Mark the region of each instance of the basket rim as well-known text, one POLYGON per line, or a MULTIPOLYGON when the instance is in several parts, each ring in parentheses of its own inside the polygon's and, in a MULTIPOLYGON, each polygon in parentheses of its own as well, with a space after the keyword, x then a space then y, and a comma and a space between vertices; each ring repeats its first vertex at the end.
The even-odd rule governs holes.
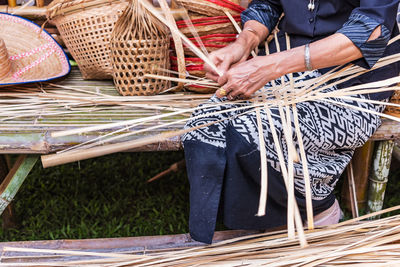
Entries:
POLYGON ((66 15, 82 11, 86 11, 91 9, 113 4, 124 3, 128 3, 128 0, 73 0, 68 2, 60 0, 62 2, 55 1, 48 6, 46 13, 47 18, 50 20, 54 19, 59 16, 66 15))

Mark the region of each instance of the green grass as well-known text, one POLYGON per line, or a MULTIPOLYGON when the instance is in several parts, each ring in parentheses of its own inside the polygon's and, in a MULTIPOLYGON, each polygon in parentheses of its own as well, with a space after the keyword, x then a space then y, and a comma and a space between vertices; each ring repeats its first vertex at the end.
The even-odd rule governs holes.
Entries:
MULTIPOLYGON (((188 233, 189 197, 189 187, 185 170, 181 170, 152 183, 146 183, 147 179, 166 169, 172 164, 184 158, 183 151, 177 152, 131 153, 123 153, 56 167, 43 169, 38 162, 16 196, 14 203, 19 226, 14 229, 0 230, 1 241, 68 239, 121 237, 188 233)), ((400 171, 399 164, 395 163, 392 167, 385 202, 385 207, 400 205, 400 171)), ((217 226, 218 230, 225 229, 220 221, 217 226)), ((341 182, 337 187, 337 195, 340 195, 341 182)))
POLYGON ((146 183, 148 179, 183 158, 183 152, 159 152, 155 153, 130 153, 118 154, 47 169, 43 169, 39 163, 35 166, 18 193, 14 201, 17 219, 21 222, 19 228, 4 231, 0 230, 1 241, 83 238, 101 238, 184 233, 188 231, 187 218, 189 213, 188 186, 186 172, 182 170, 150 184, 146 183))

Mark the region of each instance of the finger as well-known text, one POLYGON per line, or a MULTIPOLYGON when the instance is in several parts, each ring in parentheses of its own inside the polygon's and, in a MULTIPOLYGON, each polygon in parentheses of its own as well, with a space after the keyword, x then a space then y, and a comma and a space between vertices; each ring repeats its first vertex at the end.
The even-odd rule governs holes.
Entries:
POLYGON ((245 89, 241 88, 234 90, 232 90, 229 94, 229 96, 233 97, 231 98, 236 98, 240 95, 244 94, 245 93, 245 89))
POLYGON ((233 61, 233 57, 230 55, 228 55, 224 57, 223 60, 221 60, 220 64, 217 65, 218 69, 223 73, 226 73, 231 66, 233 62, 231 61, 233 61))
POLYGON ((229 79, 228 76, 228 75, 226 72, 224 75, 220 76, 218 76, 217 83, 221 86, 227 83, 229 79))
POLYGON ((263 87, 264 84, 261 82, 259 83, 254 84, 247 86, 249 87, 242 87, 235 91, 232 91, 230 94, 234 97, 238 97, 239 95, 243 98, 247 99, 251 98, 254 93, 263 87))
MULTIPOLYGON (((217 66, 223 62, 223 56, 218 55, 214 53, 211 53, 208 58, 209 58, 212 63, 216 66, 217 66)), ((216 72, 214 68, 212 68, 209 64, 205 63, 204 66, 204 70, 208 73, 210 73, 216 76, 219 76, 216 72)))
POLYGON ((213 80, 213 81, 217 82, 219 78, 220 77, 211 73, 207 72, 205 75, 206 78, 209 79, 213 80))
POLYGON ((219 98, 225 97, 227 94, 224 88, 221 88, 216 91, 216 96, 219 98))
POLYGON ((231 88, 230 90, 226 85, 222 87, 216 91, 217 98, 218 96, 219 98, 228 96, 231 90, 231 88))
POLYGON ((206 63, 205 63, 203 68, 206 73, 209 73, 213 75, 214 76, 218 76, 218 75, 212 67, 206 63))
POLYGON ((237 96, 237 99, 240 100, 245 100, 250 98, 246 96, 245 96, 242 94, 241 94, 237 96))

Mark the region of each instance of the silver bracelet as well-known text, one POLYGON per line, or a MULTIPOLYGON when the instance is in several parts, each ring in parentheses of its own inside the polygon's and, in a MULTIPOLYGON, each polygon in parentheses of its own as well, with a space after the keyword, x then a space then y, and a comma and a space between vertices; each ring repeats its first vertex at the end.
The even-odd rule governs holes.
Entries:
POLYGON ((304 57, 305 66, 307 71, 309 71, 313 70, 312 64, 311 63, 310 52, 310 48, 308 42, 305 46, 304 57))

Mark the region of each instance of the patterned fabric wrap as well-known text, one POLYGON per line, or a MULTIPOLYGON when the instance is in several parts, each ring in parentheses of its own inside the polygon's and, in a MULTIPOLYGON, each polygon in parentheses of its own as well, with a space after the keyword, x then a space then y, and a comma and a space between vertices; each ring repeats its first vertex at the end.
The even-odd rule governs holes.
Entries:
MULTIPOLYGON (((331 194, 339 177, 351 159, 355 148, 362 146, 376 130, 379 126, 381 121, 379 116, 320 100, 297 103, 300 127, 307 157, 311 181, 312 195, 313 200, 322 200, 331 194)), ((188 133, 183 137, 183 141, 193 140, 209 144, 216 147, 225 148, 226 144, 225 140, 227 125, 231 125, 250 143, 259 145, 257 122, 255 112, 251 107, 251 102, 236 104, 228 102, 226 98, 219 99, 214 95, 208 102, 202 105, 194 112, 193 117, 200 116, 188 122, 186 128, 202 125, 213 121, 218 123, 188 133)), ((280 170, 278 158, 267 117, 263 109, 261 113, 268 164, 276 170, 280 170)), ((275 126, 286 161, 288 153, 278 108, 274 107, 271 111, 275 126)), ((359 101, 354 101, 337 98, 329 98, 335 101, 374 111, 382 111, 385 107, 359 101)), ((295 187, 298 192, 305 194, 302 164, 295 164, 295 187)), ((304 79, 320 76, 319 71, 313 71, 304 76, 304 79)), ((367 96, 357 94, 358 98, 365 99, 367 96)), ((294 140, 296 148, 299 152, 298 141, 294 140)), ((293 136, 295 137, 293 117, 292 119, 293 136)), ((337 88, 332 87, 324 91, 331 91, 337 88)), ((295 78, 303 73, 294 73, 295 78)), ((265 87, 271 87, 270 82, 265 87)), ((275 81, 279 85, 280 81, 275 81)))

